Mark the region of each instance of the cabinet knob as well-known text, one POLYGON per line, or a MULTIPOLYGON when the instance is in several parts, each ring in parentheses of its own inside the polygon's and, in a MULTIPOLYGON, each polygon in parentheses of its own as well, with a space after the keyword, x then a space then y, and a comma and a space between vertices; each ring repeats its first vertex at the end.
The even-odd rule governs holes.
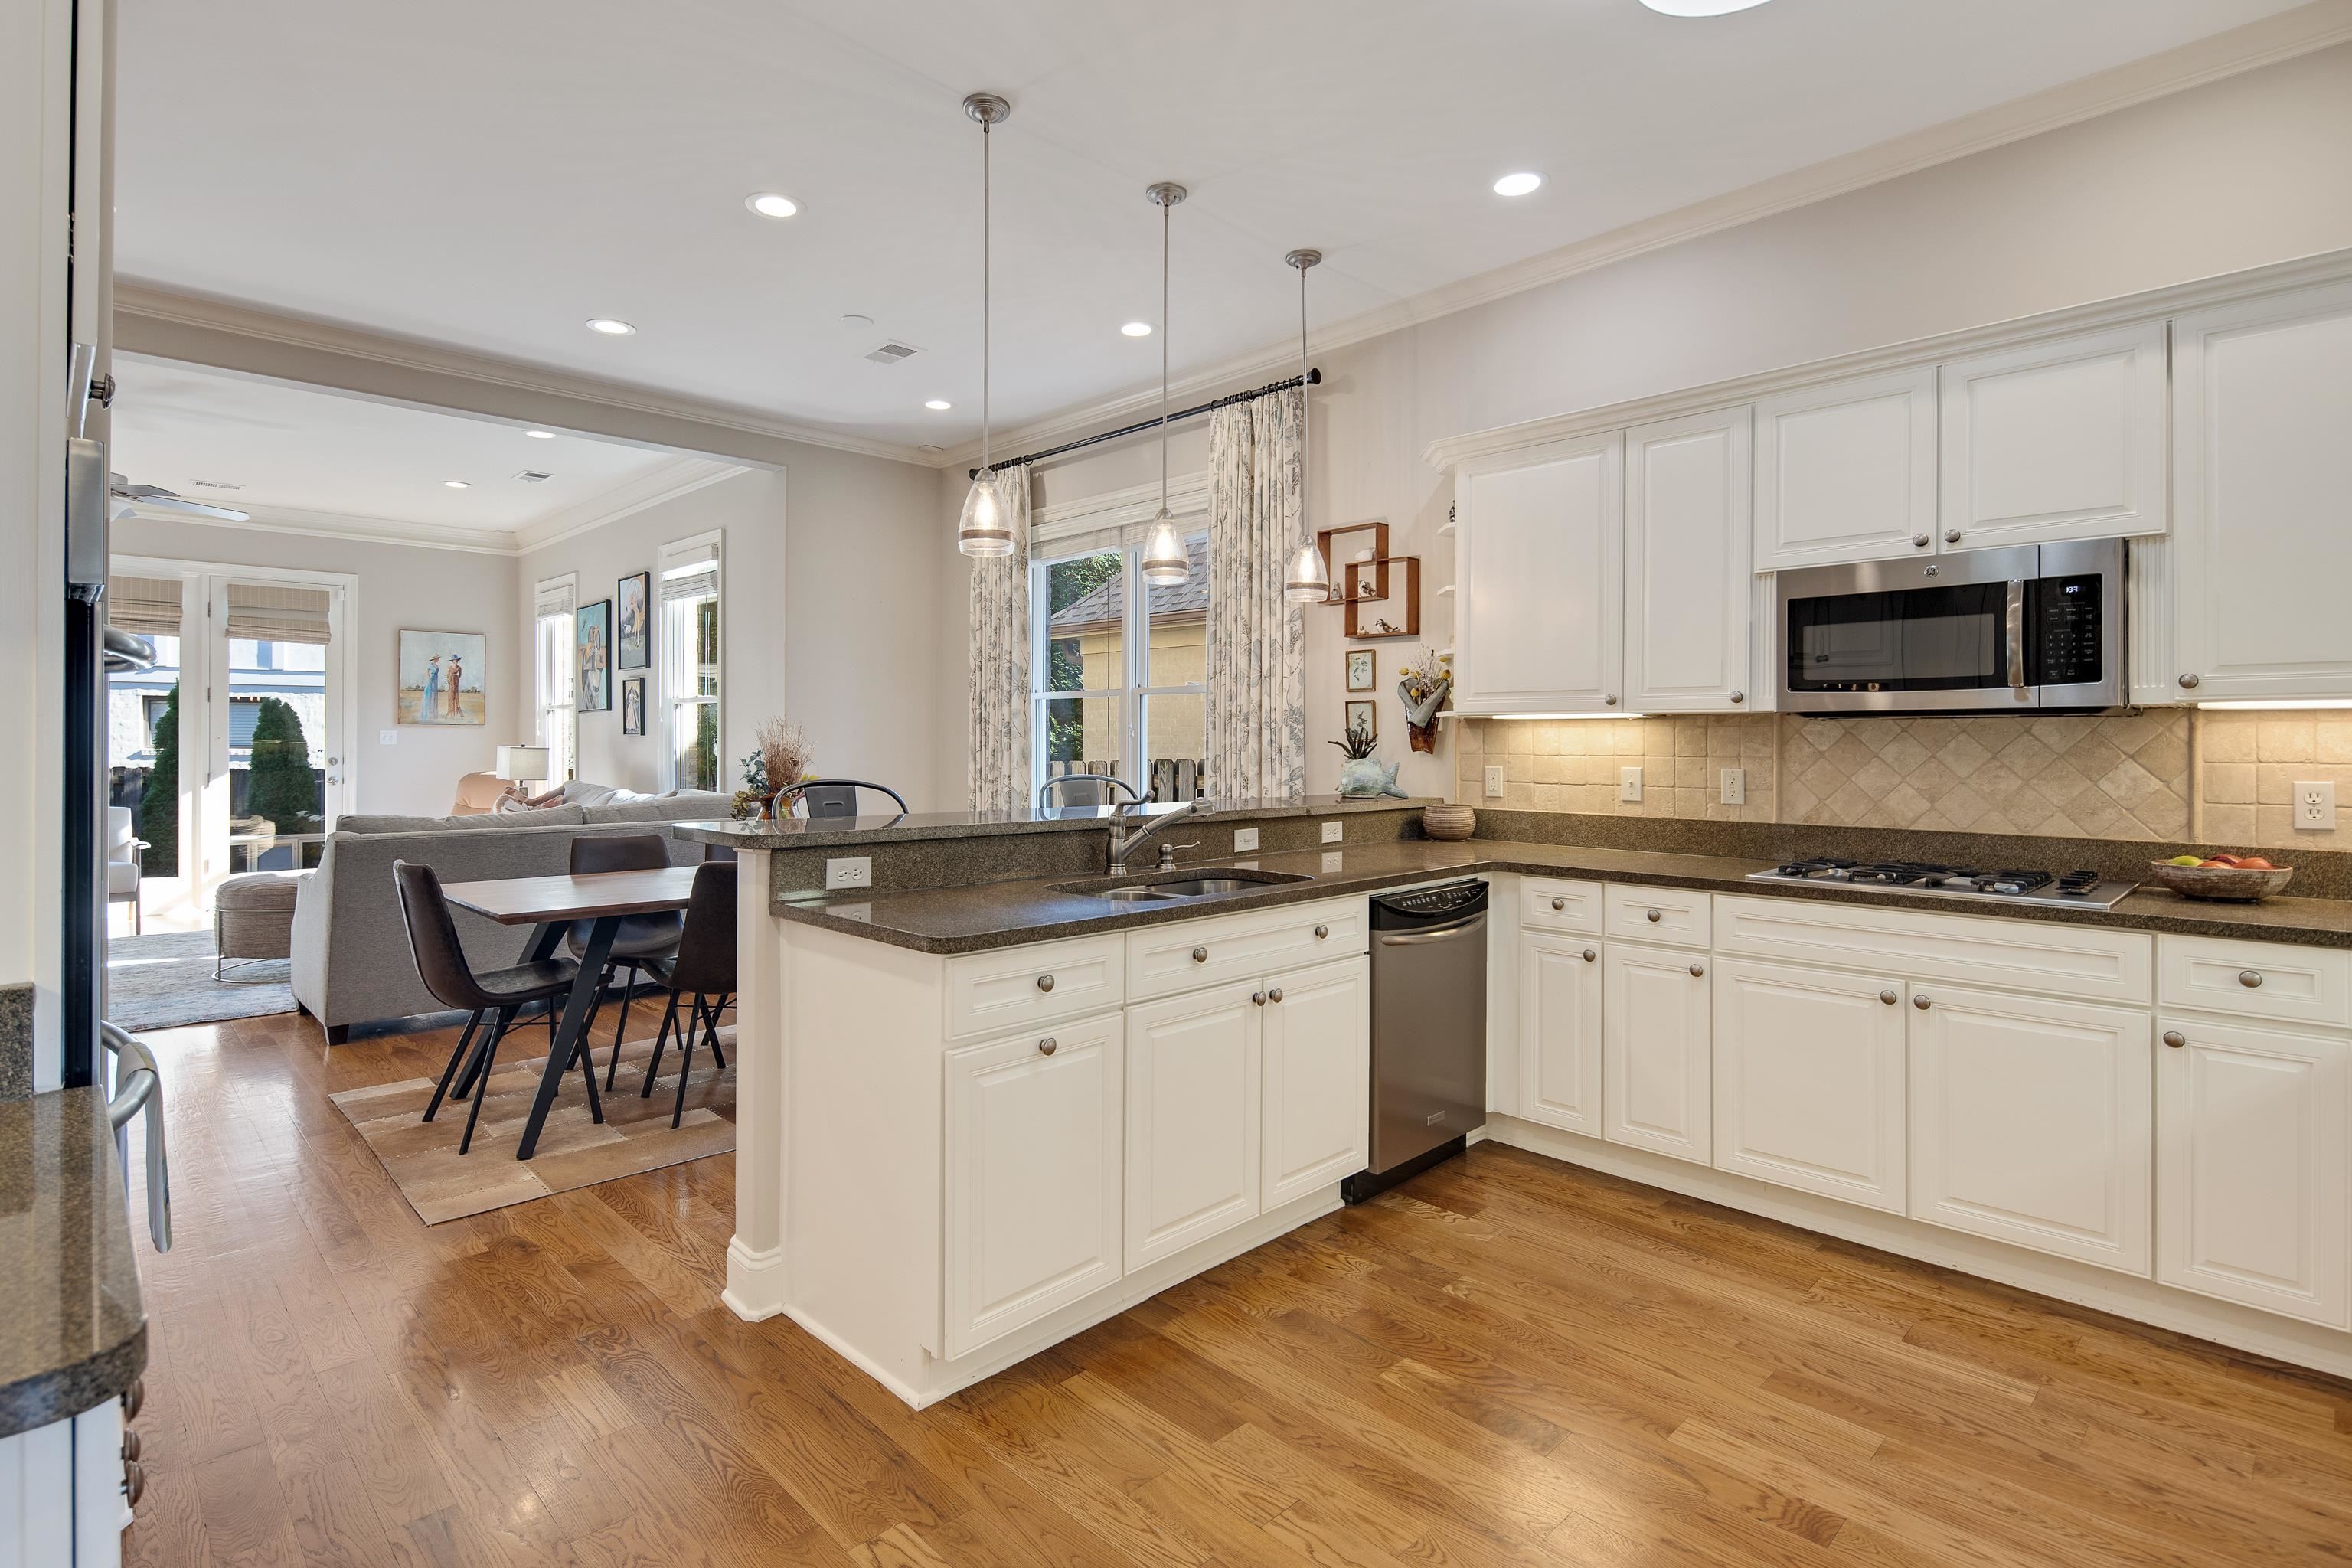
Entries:
POLYGON ((1584 961, 1589 963, 1597 961, 1597 951, 1589 947, 1582 951, 1582 957, 1584 961))
POLYGON ((143 1495, 145 1481, 142 1465, 134 1461, 125 1462, 124 1470, 124 1492, 126 1506, 135 1509, 143 1495))
POLYGON ((1663 920, 1662 910, 1656 908, 1651 908, 1646 910, 1645 919, 1652 923, 1658 923, 1663 920))
POLYGON ((1254 1005, 1263 1007, 1266 1004, 1267 998, 1266 994, 1261 991, 1252 994, 1251 1000, 1254 1005))
POLYGON ((1689 973, 1694 977, 1704 977, 1706 971, 1703 963, 1694 963, 1689 965, 1689 973))
POLYGON ((1914 534, 1912 542, 1915 547, 1924 548, 1929 545, 1932 540, 1927 532, 1921 531, 1914 534))
POLYGON ((1745 695, 1743 690, 1734 689, 1727 695, 1730 702, 1736 705, 1744 703, 1745 695))
POLYGON ((1280 1004, 1284 999, 1284 991, 1278 987, 1273 987, 1267 993, 1267 998, 1271 1003, 1280 1004))
POLYGON ((1961 529, 1955 527, 1947 529, 1943 535, 1944 542, 1948 543, 1958 543, 1962 536, 1961 529))
POLYGON ((136 1461, 140 1459, 142 1449, 142 1438, 137 1431, 125 1431, 122 1437, 121 1455, 126 1461, 136 1461))
POLYGON ((2167 1031, 2161 1037, 2164 1044, 2169 1047, 2179 1049, 2185 1046, 2185 1037, 2180 1031, 2167 1031))
POLYGON ((1055 977, 1050 973, 1037 976, 1035 983, 1037 989, 1044 993, 1051 993, 1055 988, 1055 977))
POLYGON ((1209 955, 1206 948, 1195 946, 1191 952, 1191 960, 1196 963, 1206 963, 1209 955))
POLYGON ((1615 706, 1618 702, 1618 697, 1613 694, 1606 694, 1603 700, 1605 705, 1615 706))
POLYGON ((1054 1037, 1048 1037, 1039 1040, 1037 1049, 1040 1054, 1050 1057, 1056 1052, 1058 1041, 1054 1037))
POLYGON ((2184 673, 2179 677, 2178 683, 2182 689, 2194 689, 2200 684, 2200 677, 2192 673, 2184 673))
POLYGON ((1915 1008, 1921 1010, 1928 1010, 1932 1005, 1932 999, 1928 994, 1919 994, 1914 995, 1913 1002, 1915 1008))
POLYGON ((2248 969, 2240 972, 2238 978, 2241 984, 2248 989, 2258 988, 2263 984, 2263 975, 2258 970, 2248 969))
POLYGON ((1897 1004, 1899 1000, 1898 993, 1892 989, 1885 989, 1880 992, 1880 999, 1884 1005, 1893 1005, 1897 1004))
POLYGON ((121 1396, 123 1410, 123 1419, 127 1422, 136 1418, 143 1405, 144 1393, 142 1378, 134 1380, 121 1396))
POLYGON ((1318 924, 1313 931, 1314 936, 1320 941, 1328 937, 1328 924, 1318 924))
POLYGON ((1549 900, 1550 907, 1556 911, 1563 910, 1565 907, 1565 899, 1560 897, 1555 897, 1549 900))

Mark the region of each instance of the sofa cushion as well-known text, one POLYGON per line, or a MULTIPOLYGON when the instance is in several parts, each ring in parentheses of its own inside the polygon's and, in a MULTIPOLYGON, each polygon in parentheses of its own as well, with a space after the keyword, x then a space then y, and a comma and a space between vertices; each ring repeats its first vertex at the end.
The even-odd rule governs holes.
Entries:
MULTIPOLYGON (((580 808, 587 824, 645 822, 662 822, 686 820, 698 797, 680 795, 589 805, 580 808)), ((715 795, 707 797, 713 804, 711 815, 724 815, 725 807, 715 795)))
POLYGON ((497 813, 442 817, 394 815, 346 815, 336 819, 335 828, 338 833, 367 835, 452 831, 507 831, 520 827, 574 826, 583 823, 583 808, 575 806, 557 806, 520 814, 497 813))

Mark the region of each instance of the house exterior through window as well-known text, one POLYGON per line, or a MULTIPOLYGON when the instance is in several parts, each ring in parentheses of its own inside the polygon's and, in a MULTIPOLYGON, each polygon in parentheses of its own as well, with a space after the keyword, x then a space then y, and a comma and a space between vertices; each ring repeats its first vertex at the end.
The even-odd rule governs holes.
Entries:
POLYGON ((1140 574, 1141 528, 1036 549, 1032 563, 1033 788, 1055 777, 1082 773, 1111 774, 1160 801, 1192 798, 1207 793, 1203 768, 1208 603, 1205 526, 1186 536, 1189 574, 1179 585, 1145 584, 1140 574))
POLYGON ((540 582, 534 590, 534 697, 537 742, 550 751, 551 783, 574 777, 577 763, 574 699, 574 614, 577 597, 576 574, 569 574, 540 582))
POLYGON ((719 742, 723 730, 721 534, 717 531, 662 546, 656 586, 659 600, 658 697, 663 721, 666 784, 679 789, 713 792, 719 787, 719 742))

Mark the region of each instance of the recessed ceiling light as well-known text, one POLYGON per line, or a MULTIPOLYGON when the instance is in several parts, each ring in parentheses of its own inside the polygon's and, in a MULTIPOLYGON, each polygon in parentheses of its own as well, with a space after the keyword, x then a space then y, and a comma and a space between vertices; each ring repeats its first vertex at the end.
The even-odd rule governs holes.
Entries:
POLYGON ((1655 12, 1667 16, 1685 17, 1707 17, 1726 15, 1751 8, 1764 4, 1767 0, 1642 0, 1642 4, 1655 12))
POLYGON ((934 411, 946 411, 952 408, 952 403, 947 400, 935 398, 927 400, 924 405, 927 409, 934 411))
POLYGON ((1506 196, 1518 196, 1528 195, 1538 189, 1543 184, 1543 176, 1532 172, 1518 172, 1506 174, 1496 181, 1493 187, 1496 194, 1506 196))
POLYGON ((747 197, 745 204, 749 209, 761 216, 772 218, 788 218, 796 215, 799 209, 797 203, 786 196, 772 193, 759 193, 747 197))
POLYGON ((541 429, 533 428, 525 430, 524 434, 530 438, 544 439, 555 439, 555 432, 541 429))
POLYGON ((1153 330, 1151 324, 1139 321, 1126 322, 1120 330, 1124 335, 1133 338, 1139 338, 1150 335, 1153 330))
POLYGON ((471 488, 470 482, 458 479, 446 479, 441 482, 444 487, 455 489, 462 489, 471 488))
POLYGON ((868 315, 852 312, 844 314, 838 318, 842 326, 855 330, 873 326, 874 319, 868 315))
POLYGON ((638 331, 634 325, 626 321, 612 318, 592 318, 585 323, 589 329, 602 334, 615 336, 633 335, 638 331))

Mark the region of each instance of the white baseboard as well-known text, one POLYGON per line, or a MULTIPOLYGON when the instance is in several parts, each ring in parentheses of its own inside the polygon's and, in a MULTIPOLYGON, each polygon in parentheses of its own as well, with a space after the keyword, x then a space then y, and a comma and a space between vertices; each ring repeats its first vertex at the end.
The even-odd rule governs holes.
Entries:
POLYGON ((728 1246, 726 1261, 727 1285, 721 1294, 722 1303, 746 1321, 761 1321, 785 1310, 785 1256, 782 1247, 761 1249, 749 1248, 740 1237, 733 1237, 728 1246))

